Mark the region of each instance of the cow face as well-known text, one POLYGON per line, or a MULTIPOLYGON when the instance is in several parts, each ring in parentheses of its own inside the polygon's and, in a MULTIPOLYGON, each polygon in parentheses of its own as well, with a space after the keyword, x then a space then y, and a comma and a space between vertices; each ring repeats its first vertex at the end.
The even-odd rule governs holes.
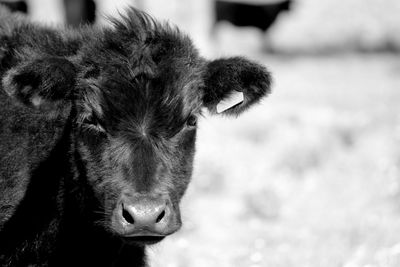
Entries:
POLYGON ((82 182, 79 186, 85 186, 84 208, 94 224, 128 242, 143 244, 156 242, 179 229, 181 225, 179 203, 191 178, 195 145, 197 121, 204 107, 214 114, 238 115, 269 92, 270 78, 264 67, 243 58, 228 58, 209 61, 200 57, 188 38, 176 30, 156 23, 144 15, 133 10, 120 22, 114 22, 114 28, 101 32, 95 42, 88 43, 80 52, 73 64, 65 59, 49 60, 55 66, 35 65, 41 68, 25 68, 35 74, 39 82, 30 85, 31 80, 19 79, 25 75, 24 68, 9 72, 7 83, 9 94, 32 108, 41 109, 43 105, 51 109, 53 101, 60 99, 73 105, 74 126, 72 135, 75 145, 75 158, 82 182), (40 90, 47 92, 52 88, 60 88, 74 81, 73 94, 69 94, 70 90, 56 90, 61 92, 56 98, 51 94, 36 94, 40 90), (241 94, 242 100, 220 110, 219 105, 236 94, 241 94), (29 90, 29 95, 20 93, 29 90), (62 98, 62 93, 69 93, 62 98))
POLYGON ((97 198, 103 205, 105 226, 112 231, 131 240, 140 239, 157 240, 176 231, 180 226, 179 202, 189 182, 192 170, 197 121, 201 106, 201 95, 198 91, 202 84, 201 75, 201 63, 194 53, 191 58, 197 62, 182 62, 182 58, 168 58, 168 64, 160 63, 154 69, 137 72, 137 66, 125 63, 131 59, 115 61, 111 58, 122 55, 111 55, 103 60, 111 63, 96 62, 94 58, 85 60, 91 62, 87 72, 92 72, 95 67, 97 76, 82 78, 81 83, 83 95, 79 107, 77 125, 79 129, 78 149, 86 166, 88 180, 97 198))

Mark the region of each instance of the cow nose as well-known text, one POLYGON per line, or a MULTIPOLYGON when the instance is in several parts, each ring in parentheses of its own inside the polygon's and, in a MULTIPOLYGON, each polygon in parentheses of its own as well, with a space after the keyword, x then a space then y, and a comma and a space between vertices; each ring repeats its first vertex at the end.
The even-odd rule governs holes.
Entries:
POLYGON ((165 236, 175 231, 173 220, 173 213, 171 201, 161 198, 152 198, 140 197, 135 199, 127 198, 122 199, 117 209, 118 217, 117 215, 119 227, 122 231, 122 235, 127 237, 150 236, 165 236))
POLYGON ((137 227, 144 227, 142 228, 148 227, 152 228, 157 224, 161 222, 161 220, 165 217, 166 213, 166 201, 143 201, 139 203, 131 204, 122 202, 122 216, 126 223, 131 225, 135 225, 137 227))

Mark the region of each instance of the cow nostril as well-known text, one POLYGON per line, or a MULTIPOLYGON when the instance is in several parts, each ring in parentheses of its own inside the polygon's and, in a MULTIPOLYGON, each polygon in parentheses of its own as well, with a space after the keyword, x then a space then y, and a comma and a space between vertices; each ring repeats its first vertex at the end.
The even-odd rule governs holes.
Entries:
POLYGON ((164 218, 165 214, 165 210, 163 210, 159 215, 156 220, 156 223, 158 223, 164 218))
POLYGON ((130 224, 134 224, 134 222, 135 222, 133 217, 132 216, 124 207, 123 205, 122 207, 122 215, 126 222, 128 222, 130 224))

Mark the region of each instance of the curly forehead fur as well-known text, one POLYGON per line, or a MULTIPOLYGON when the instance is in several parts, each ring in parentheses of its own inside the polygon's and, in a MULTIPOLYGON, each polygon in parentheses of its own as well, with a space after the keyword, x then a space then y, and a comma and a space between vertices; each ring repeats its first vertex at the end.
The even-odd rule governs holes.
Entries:
POLYGON ((202 92, 199 88, 202 84, 202 73, 201 69, 203 61, 199 56, 190 39, 175 28, 155 22, 151 17, 131 8, 120 20, 112 19, 112 28, 104 30, 97 45, 84 49, 82 61, 84 69, 81 79, 82 85, 87 87, 86 97, 92 105, 92 111, 109 123, 108 127, 112 129, 116 127, 120 130, 123 125, 136 125, 150 129, 157 129, 157 133, 171 134, 183 124, 187 117, 198 112, 201 106, 202 92))

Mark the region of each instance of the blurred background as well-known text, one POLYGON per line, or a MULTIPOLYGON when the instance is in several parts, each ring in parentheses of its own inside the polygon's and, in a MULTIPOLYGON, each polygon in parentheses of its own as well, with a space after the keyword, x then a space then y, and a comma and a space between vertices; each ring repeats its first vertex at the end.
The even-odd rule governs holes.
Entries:
POLYGON ((394 0, 223 0, 102 0, 94 1, 72 0, 28 0, 24 2, 6 1, 17 9, 25 9, 33 20, 55 25, 69 24, 75 26, 84 23, 107 24, 106 15, 117 16, 128 4, 144 10, 156 17, 177 25, 191 36, 202 54, 209 58, 233 55, 243 55, 266 65, 274 75, 273 93, 258 106, 237 119, 206 117, 201 120, 198 137, 195 170, 191 186, 182 203, 184 225, 182 230, 149 250, 151 266, 158 267, 371 267, 400 267, 400 0, 394 0))

